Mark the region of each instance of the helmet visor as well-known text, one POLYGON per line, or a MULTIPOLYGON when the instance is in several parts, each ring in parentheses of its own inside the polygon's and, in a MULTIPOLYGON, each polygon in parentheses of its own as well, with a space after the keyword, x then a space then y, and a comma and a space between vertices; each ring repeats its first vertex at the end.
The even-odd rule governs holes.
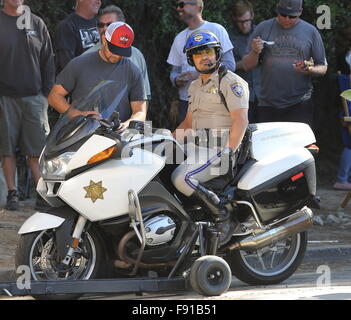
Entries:
POLYGON ((207 47, 209 48, 205 48, 198 50, 194 50, 194 52, 192 54, 197 57, 204 56, 214 56, 216 55, 216 51, 214 47, 207 47))

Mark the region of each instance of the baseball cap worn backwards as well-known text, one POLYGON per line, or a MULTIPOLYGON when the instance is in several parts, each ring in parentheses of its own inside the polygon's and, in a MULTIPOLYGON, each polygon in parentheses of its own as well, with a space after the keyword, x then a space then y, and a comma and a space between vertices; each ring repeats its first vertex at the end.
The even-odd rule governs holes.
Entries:
POLYGON ((129 57, 131 56, 131 46, 134 39, 134 33, 131 27, 127 24, 123 22, 116 22, 109 25, 105 33, 106 38, 108 47, 111 52, 112 53, 120 56, 129 57))
POLYGON ((302 4, 303 0, 280 0, 277 6, 277 11, 280 15, 281 14, 292 16, 297 16, 301 14, 302 10, 302 4))

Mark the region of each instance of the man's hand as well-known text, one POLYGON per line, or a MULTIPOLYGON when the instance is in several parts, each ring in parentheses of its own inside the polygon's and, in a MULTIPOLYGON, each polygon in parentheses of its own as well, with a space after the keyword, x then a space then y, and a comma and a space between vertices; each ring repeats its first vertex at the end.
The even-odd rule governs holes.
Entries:
POLYGON ((313 73, 314 62, 312 57, 307 61, 299 61, 294 63, 293 65, 296 72, 306 75, 311 75, 312 71, 313 73))
POLYGON ((221 152, 221 165, 224 170, 224 173, 225 171, 232 180, 234 177, 233 172, 233 168, 235 163, 235 159, 234 158, 235 154, 233 150, 229 147, 225 147, 221 152))
POLYGON ((189 81, 192 81, 198 78, 199 74, 197 72, 193 71, 187 71, 189 72, 184 72, 177 76, 175 80, 175 83, 177 87, 183 87, 187 85, 189 81))
POLYGON ((129 125, 129 121, 127 121, 122 123, 121 123, 117 130, 116 131, 117 133, 121 133, 127 129, 129 125))
POLYGON ((72 119, 73 118, 77 116, 82 116, 86 117, 87 116, 92 115, 93 118, 98 120, 99 119, 101 118, 101 115, 98 113, 94 111, 82 111, 75 109, 71 107, 71 108, 68 109, 66 113, 67 116, 72 119))
POLYGON ((253 39, 251 45, 251 50, 258 55, 261 53, 264 47, 264 44, 261 38, 260 37, 256 37, 258 38, 253 39))

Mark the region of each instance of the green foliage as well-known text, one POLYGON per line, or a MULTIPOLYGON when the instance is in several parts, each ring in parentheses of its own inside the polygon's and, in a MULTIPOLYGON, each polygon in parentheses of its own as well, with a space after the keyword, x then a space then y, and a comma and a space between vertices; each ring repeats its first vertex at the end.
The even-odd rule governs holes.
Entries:
MULTIPOLYGON (((135 44, 144 54, 148 67, 153 96, 150 107, 150 116, 156 126, 163 126, 172 127, 168 119, 170 104, 177 96, 177 90, 171 86, 169 79, 170 66, 166 62, 171 45, 176 34, 186 27, 183 23, 179 21, 175 7, 176 0, 171 1, 167 0, 104 0, 102 5, 116 4, 121 7, 125 14, 127 22, 133 27, 136 35, 135 44)), ((317 81, 316 88, 317 99, 322 101, 317 110, 321 113, 317 114, 318 126, 325 121, 330 123, 329 119, 334 117, 338 96, 335 79, 336 71, 336 49, 347 45, 342 38, 338 47, 335 43, 336 36, 341 29, 351 25, 351 0, 305 0, 302 18, 315 26, 319 15, 317 11, 317 6, 325 4, 330 7, 332 18, 332 30, 320 30, 326 49, 329 66, 328 71, 329 76, 317 81)), ((75 0, 58 1, 54 0, 26 0, 32 11, 42 17, 47 24, 51 35, 54 35, 55 28, 58 22, 73 11, 75 0)), ((220 23, 227 28, 232 27, 230 8, 234 0, 205 0, 205 6, 203 16, 206 20, 220 23)), ((255 22, 257 23, 275 16, 275 10, 278 0, 252 1, 255 13, 255 22)), ((325 124, 320 132, 320 137, 333 135, 338 139, 337 128, 326 130, 325 124)))

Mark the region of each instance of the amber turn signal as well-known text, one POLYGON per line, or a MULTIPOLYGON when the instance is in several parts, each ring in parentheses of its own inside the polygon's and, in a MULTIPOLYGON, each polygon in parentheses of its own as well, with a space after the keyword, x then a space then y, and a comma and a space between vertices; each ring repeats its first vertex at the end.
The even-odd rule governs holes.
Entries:
POLYGON ((109 158, 113 155, 117 148, 116 146, 113 146, 95 155, 88 160, 87 164, 91 164, 102 161, 109 158))

